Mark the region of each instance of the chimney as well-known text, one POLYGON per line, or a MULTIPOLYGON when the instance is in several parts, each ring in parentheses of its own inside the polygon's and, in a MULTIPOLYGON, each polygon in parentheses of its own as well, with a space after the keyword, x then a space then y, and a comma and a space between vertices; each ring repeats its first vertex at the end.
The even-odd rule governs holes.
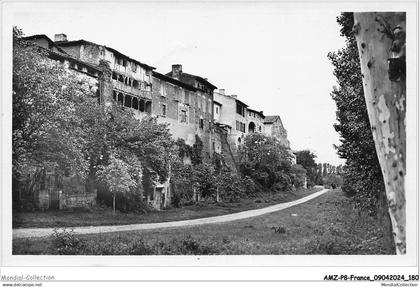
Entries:
POLYGON ((66 42, 67 40, 67 35, 65 34, 55 34, 54 39, 55 42, 66 42))
POLYGON ((219 94, 225 95, 225 89, 219 89, 218 93, 219 91, 219 94))
POLYGON ((180 76, 182 72, 182 65, 178 64, 173 64, 172 67, 172 77, 179 80, 180 76))
POLYGON ((237 95, 231 95, 232 98, 237 99, 237 95))

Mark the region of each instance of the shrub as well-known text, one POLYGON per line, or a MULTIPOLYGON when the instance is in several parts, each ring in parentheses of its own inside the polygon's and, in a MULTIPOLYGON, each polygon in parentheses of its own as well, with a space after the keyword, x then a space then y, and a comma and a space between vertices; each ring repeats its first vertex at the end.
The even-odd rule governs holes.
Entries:
POLYGON ((291 156, 287 149, 278 142, 275 138, 269 137, 259 133, 252 133, 247 135, 244 142, 240 149, 240 170, 243 175, 252 178, 255 182, 259 184, 266 190, 274 190, 287 191, 292 188, 291 173, 291 156))
POLYGON ((332 174, 327 174, 323 179, 323 184, 328 187, 335 189, 342 186, 343 182, 343 180, 341 176, 340 175, 332 174))
POLYGON ((302 165, 298 164, 295 164, 291 166, 291 170, 292 178, 291 176, 293 186, 296 188, 300 188, 304 186, 305 181, 306 177, 306 171, 304 167, 302 165))
POLYGON ((73 229, 68 230, 64 228, 60 231, 59 229, 55 228, 54 227, 53 234, 53 241, 54 247, 59 255, 70 255, 79 254, 80 250, 83 246, 83 245, 81 241, 75 234, 73 229))

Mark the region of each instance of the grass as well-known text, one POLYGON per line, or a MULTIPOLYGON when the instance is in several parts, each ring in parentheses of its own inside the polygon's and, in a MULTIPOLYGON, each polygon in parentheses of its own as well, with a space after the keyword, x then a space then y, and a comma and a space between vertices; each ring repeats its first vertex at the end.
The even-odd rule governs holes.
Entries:
POLYGON ((236 203, 216 203, 200 202, 194 205, 186 206, 182 208, 175 208, 159 211, 154 211, 147 213, 125 213, 117 211, 116 215, 114 216, 111 208, 93 207, 95 208, 72 211, 54 211, 56 210, 26 212, 28 211, 13 211, 13 228, 46 227, 65 227, 88 226, 111 225, 117 225, 141 223, 149 223, 174 221, 201 218, 227 214, 247 210, 260 208, 279 203, 291 201, 298 199, 321 189, 319 188, 313 188, 311 189, 302 189, 295 192, 260 194, 254 198, 242 199, 236 203))
POLYGON ((341 191, 332 191, 311 201, 277 212, 253 218, 219 224, 212 224, 192 227, 100 234, 79 236, 73 235, 67 237, 62 235, 57 236, 71 241, 64 243, 56 238, 18 239, 13 239, 13 254, 100 254, 104 255, 127 254, 137 255, 160 254, 291 254, 394 254, 392 243, 382 230, 383 229, 377 220, 353 209, 350 199, 346 198, 341 191))

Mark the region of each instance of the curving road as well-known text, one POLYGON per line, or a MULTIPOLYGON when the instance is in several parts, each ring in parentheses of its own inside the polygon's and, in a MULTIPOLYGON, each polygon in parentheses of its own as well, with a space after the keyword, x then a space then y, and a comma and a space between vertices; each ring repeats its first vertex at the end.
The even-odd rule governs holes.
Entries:
MULTIPOLYGON (((254 217, 282 210, 308 201, 317 197, 329 191, 327 188, 307 196, 294 201, 279 204, 259 209, 240 212, 226 215, 203 218, 188 220, 154 223, 133 224, 127 225, 92 226, 78 227, 74 227, 74 232, 78 234, 92 234, 97 233, 120 232, 127 231, 146 230, 164 228, 182 227, 206 224, 222 223, 254 217)), ((50 236, 53 232, 53 228, 18 228, 13 230, 13 238, 45 237, 50 236)))

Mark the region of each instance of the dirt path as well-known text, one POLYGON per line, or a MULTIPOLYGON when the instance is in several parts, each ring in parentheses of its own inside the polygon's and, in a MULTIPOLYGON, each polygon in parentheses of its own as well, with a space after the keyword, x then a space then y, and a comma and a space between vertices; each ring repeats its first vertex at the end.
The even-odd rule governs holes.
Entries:
MULTIPOLYGON (((226 215, 203 218, 188 220, 154 223, 133 224, 125 225, 96 226, 74 227, 74 232, 78 234, 91 234, 98 233, 117 232, 167 228, 191 226, 216 223, 221 223, 254 217, 278 211, 306 202, 319 196, 329 191, 327 188, 307 196, 294 201, 279 204, 259 209, 240 212, 226 215)), ((51 235, 53 232, 53 228, 18 228, 13 230, 13 238, 45 237, 51 235)))

